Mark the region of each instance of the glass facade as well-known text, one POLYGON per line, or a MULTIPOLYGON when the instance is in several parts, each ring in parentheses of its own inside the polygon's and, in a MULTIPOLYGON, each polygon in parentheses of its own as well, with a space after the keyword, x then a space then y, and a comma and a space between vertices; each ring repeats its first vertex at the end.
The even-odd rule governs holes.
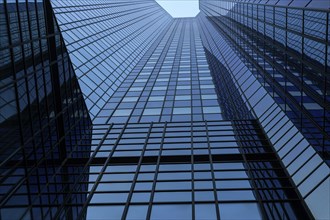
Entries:
POLYGON ((168 26, 164 32, 141 59, 142 62, 137 65, 109 100, 98 116, 94 121, 99 123, 124 122, 171 122, 182 121, 222 119, 221 110, 214 87, 197 26, 197 22, 190 19, 176 19, 168 26))
MULTIPOLYGON (((263 4, 257 4, 240 1, 206 1, 201 1, 200 7, 202 12, 199 16, 200 27, 204 34, 203 41, 204 45, 229 71, 234 82, 248 108, 255 114, 287 170, 293 179, 304 199, 317 219, 325 219, 330 218, 328 208, 323 211, 319 204, 329 207, 330 196, 318 197, 322 191, 325 195, 329 195, 330 180, 329 175, 329 132, 328 99, 329 89, 328 76, 329 58, 328 54, 329 42, 329 6, 326 2, 317 4, 316 1, 307 7, 300 7, 286 6, 285 1, 271 2, 263 4), (319 106, 318 110, 304 107, 319 106), (323 9, 314 9, 314 7, 323 7, 323 9), (296 99, 291 96, 295 93, 296 99), (299 12, 301 16, 296 16, 299 12)), ((301 6, 305 3, 301 2, 294 6, 301 6)))
POLYGON ((235 121, 216 120, 210 121, 133 123, 102 125, 94 125, 93 140, 95 144, 93 156, 95 162, 90 164, 90 202, 88 206, 87 219, 135 219, 138 212, 140 219, 178 219, 214 219, 247 219, 301 219, 308 218, 308 214, 300 200, 296 190, 283 170, 272 149, 255 120, 243 120, 235 121))
MULTIPOLYGON (((274 99, 297 127, 325 160, 330 164, 330 122, 329 89, 330 85, 328 68, 330 64, 329 47, 329 11, 327 10, 278 6, 269 4, 237 3, 230 1, 202 1, 202 10, 208 18, 233 45, 243 58, 246 64, 261 84, 274 99)), ((322 7, 326 7, 326 2, 322 7)))
POLYGON ((92 124, 79 86, 67 52, 54 18, 49 2, 25 2, 13 3, 1 2, 0 7, 1 44, 0 85, 0 127, 1 131, 0 162, 1 172, 0 183, 0 219, 53 219, 58 211, 59 218, 76 219, 82 208, 81 203, 86 202, 86 193, 70 195, 66 192, 79 192, 87 190, 89 184, 85 183, 72 187, 71 183, 75 181, 75 174, 87 180, 89 175, 81 174, 84 165, 75 163, 73 161, 89 157, 92 124), (57 207, 62 203, 66 204, 66 209, 60 212, 57 207))
POLYGON ((92 120, 101 113, 102 109, 106 108, 106 104, 110 98, 141 59, 148 49, 171 21, 171 16, 166 13, 155 1, 151 0, 142 1, 138 0, 95 0, 91 1, 75 0, 71 1, 55 0, 52 3, 54 12, 68 50, 90 114, 92 120))
POLYGON ((257 3, 223 0, 200 0, 200 14, 195 18, 173 18, 153 0, 81 0, 75 1, 53 0, 24 0, 20 1, 2 0, 0 6, 0 53, 1 61, 0 90, 1 166, 0 189, 0 219, 167 219, 329 219, 330 195, 329 146, 329 47, 330 19, 329 6, 323 1, 261 1, 257 3))

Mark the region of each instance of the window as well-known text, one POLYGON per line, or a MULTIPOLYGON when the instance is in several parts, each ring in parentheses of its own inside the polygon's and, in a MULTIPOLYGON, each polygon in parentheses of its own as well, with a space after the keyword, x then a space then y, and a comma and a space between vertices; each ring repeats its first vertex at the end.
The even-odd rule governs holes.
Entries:
POLYGON ((161 114, 161 110, 163 109, 159 108, 155 109, 157 108, 153 109, 145 109, 143 113, 143 115, 160 115, 161 114))
POLYGON ((128 211, 126 218, 126 220, 131 220, 146 219, 147 211, 148 210, 148 206, 136 205, 130 205, 128 211))
POLYGON ((202 99, 217 99, 217 96, 215 95, 202 95, 202 99))
POLYGON ((131 91, 142 91, 143 89, 143 87, 132 87, 128 90, 131 91))
POLYGON ((87 210, 87 219, 109 220, 114 220, 121 219, 124 208, 124 206, 89 206, 87 210))
POLYGON ((217 219, 216 212, 216 208, 215 204, 196 204, 195 207, 195 218, 198 220, 206 220, 217 219))
POLYGON ((121 110, 119 109, 115 111, 113 115, 114 116, 129 116, 131 114, 132 110, 133 109, 123 109, 121 110))
POLYGON ((191 86, 178 86, 175 88, 179 90, 186 89, 190 90, 191 88, 191 86))
POLYGON ((151 96, 150 98, 149 96, 149 101, 164 101, 165 97, 163 96, 151 96))
POLYGON ((188 108, 173 108, 173 114, 191 114, 191 108, 187 107, 188 108))
POLYGON ((237 219, 238 220, 247 219, 251 219, 255 220, 262 219, 257 205, 256 203, 231 203, 227 204, 219 204, 220 216, 221 219, 229 219, 233 220, 237 219))
POLYGON ((153 90, 167 90, 167 87, 165 86, 157 86, 153 87, 153 90))
POLYGON ((213 85, 200 85, 200 88, 203 89, 215 88, 215 86, 213 85))
POLYGON ((203 107, 203 113, 221 113, 220 107, 203 107))
POLYGON ((189 95, 178 95, 180 96, 175 96, 175 100, 191 100, 191 96, 189 95))
POLYGON ((192 206, 187 204, 174 204, 172 205, 153 205, 151 213, 151 219, 154 220, 159 220, 163 219, 170 220, 179 220, 177 219, 184 220, 192 219, 192 206))
POLYGON ((123 98, 122 102, 133 102, 137 101, 139 97, 127 97, 123 98))

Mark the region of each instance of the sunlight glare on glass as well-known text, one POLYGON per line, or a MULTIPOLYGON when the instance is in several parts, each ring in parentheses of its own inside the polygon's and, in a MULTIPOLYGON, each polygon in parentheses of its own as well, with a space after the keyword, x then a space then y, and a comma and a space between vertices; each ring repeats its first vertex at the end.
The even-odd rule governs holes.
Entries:
POLYGON ((156 0, 157 3, 161 6, 174 18, 191 17, 195 17, 199 12, 199 0, 156 0))

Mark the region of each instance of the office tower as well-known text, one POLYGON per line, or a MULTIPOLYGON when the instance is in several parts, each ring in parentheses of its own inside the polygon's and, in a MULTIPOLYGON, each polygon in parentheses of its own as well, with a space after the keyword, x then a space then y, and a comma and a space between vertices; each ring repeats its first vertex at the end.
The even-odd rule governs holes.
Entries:
POLYGON ((1 135, 3 157, 1 183, 1 219, 221 219, 329 219, 328 110, 328 89, 329 6, 319 1, 269 1, 254 3, 243 1, 200 1, 200 14, 195 18, 174 19, 154 1, 97 0, 75 1, 44 1, 42 2, 2 2, 1 7, 1 33, 5 33, 6 38, 1 38, 1 73, 9 66, 1 80, 1 92, 3 120, 0 127, 8 133, 1 135), (25 123, 29 124, 32 147, 25 141, 24 131, 29 131, 25 123), (40 136, 45 127, 49 136, 40 136), (30 96, 20 103, 19 96, 30 96), (39 86, 49 93, 39 93, 39 86), (23 109, 16 114, 10 109, 23 109), (54 104, 46 108, 44 102, 54 104), (31 116, 39 114, 39 121, 31 116), (11 129, 15 120, 20 122, 11 129), (23 156, 12 153, 21 151, 23 156), (29 81, 30 74, 35 83, 29 81), (46 109, 46 114, 38 113, 46 109), (23 140, 18 144, 17 137, 23 140))
MULTIPOLYGON (((83 169, 83 164, 78 164, 77 160, 89 157, 91 138, 91 121, 88 112, 66 49, 53 15, 51 5, 43 2, 1 2, 1 70, 1 112, 0 116, 1 140, 1 185, 0 189, 1 197, 0 219, 50 219, 55 215, 57 207, 65 201, 65 211, 61 213, 60 218, 75 219, 82 207, 71 205, 86 202, 86 194, 77 194, 67 197, 67 191, 74 192, 87 191, 88 183, 82 183, 73 187, 74 176, 80 174, 83 169)), ((88 175, 82 175, 83 180, 88 181, 88 175)))
MULTIPOLYGON (((207 17, 236 49, 262 85, 274 99, 295 125, 304 135, 324 160, 329 164, 329 127, 329 94, 327 94, 329 82, 328 67, 329 62, 328 35, 328 11, 296 7, 305 3, 296 1, 290 7, 276 6, 268 4, 234 3, 227 1, 219 1, 215 3, 211 1, 203 1, 201 5, 203 11, 207 17)), ((314 1, 308 6, 330 7, 330 3, 326 1, 320 2, 314 1)))
POLYGON ((201 1, 201 26, 209 32, 206 38, 216 40, 215 44, 210 43, 209 47, 223 63, 227 63, 239 88, 246 98, 246 102, 252 106, 261 124, 264 128, 284 165, 316 218, 321 219, 329 219, 329 209, 325 208, 323 213, 318 204, 323 203, 328 205, 330 200, 328 191, 324 197, 316 199, 316 195, 329 188, 329 84, 329 11, 330 3, 326 1, 285 1, 269 2, 265 1, 257 4, 241 1, 234 3, 230 1, 201 1), (238 63, 236 58, 227 59, 233 56, 227 45, 229 45, 242 62, 238 63), (241 65, 247 66, 249 71, 242 70, 241 65), (304 138, 303 142, 299 141, 302 134, 304 138), (277 106, 273 105, 274 100, 277 106), (210 21, 211 25, 206 21, 210 21))
POLYGON ((131 1, 117 0, 119 1, 65 1, 57 0, 52 2, 54 12, 63 36, 79 82, 92 120, 96 120, 105 104, 140 60, 165 27, 172 21, 171 16, 164 11, 154 0, 140 1, 135 0, 131 1))

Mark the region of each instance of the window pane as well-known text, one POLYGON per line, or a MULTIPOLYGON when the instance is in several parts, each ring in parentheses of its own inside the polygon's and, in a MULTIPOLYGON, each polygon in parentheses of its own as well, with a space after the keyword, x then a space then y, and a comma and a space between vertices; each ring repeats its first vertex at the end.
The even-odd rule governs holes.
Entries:
POLYGON ((221 219, 228 219, 232 220, 237 219, 241 220, 244 219, 251 219, 255 220, 262 219, 257 205, 256 203, 231 203, 227 204, 219 204, 220 216, 221 219))
POLYGON ((143 115, 160 115, 161 111, 161 109, 145 109, 143 113, 143 115))
POLYGON ((125 109, 121 110, 116 110, 113 115, 114 116, 127 116, 131 114, 132 110, 130 109, 125 109))
POLYGON ((217 219, 216 213, 216 209, 215 204, 196 204, 195 207, 195 216, 196 220, 206 220, 217 219))
POLYGON ((203 107, 203 112, 206 113, 221 113, 221 111, 219 107, 203 107))
POLYGON ((192 219, 192 215, 191 205, 187 205, 175 204, 173 205, 153 205, 151 213, 151 219, 154 220, 165 220, 163 219, 170 220, 178 220, 178 219, 182 220, 187 219, 185 220, 192 219))
POLYGON ((191 108, 174 108, 173 110, 173 114, 191 114, 191 108))
POLYGON ((148 206, 132 205, 130 205, 128 211, 127 215, 126 220, 131 220, 146 219, 147 212, 148 208, 148 206))
POLYGON ((110 220, 114 220, 121 219, 124 208, 124 206, 89 206, 88 210, 87 211, 87 219, 110 220))

